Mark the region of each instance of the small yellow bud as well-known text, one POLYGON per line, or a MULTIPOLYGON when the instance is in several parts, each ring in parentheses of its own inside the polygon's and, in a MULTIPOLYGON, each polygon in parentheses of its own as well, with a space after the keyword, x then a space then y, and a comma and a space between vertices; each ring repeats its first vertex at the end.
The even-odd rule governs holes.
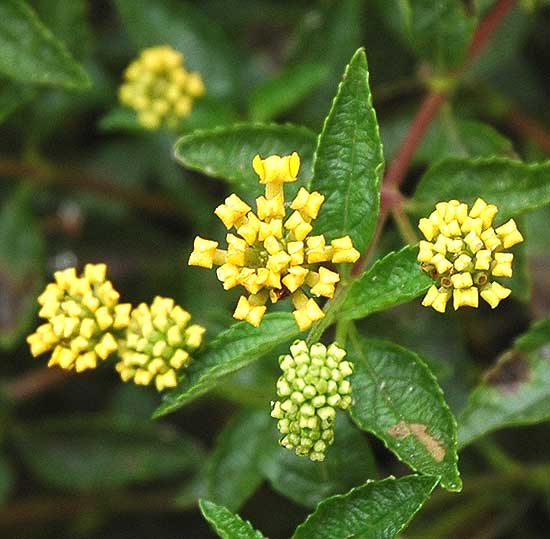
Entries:
POLYGON ((494 257, 496 262, 495 266, 491 270, 492 275, 499 277, 512 277, 512 264, 514 256, 512 253, 495 253, 494 257))
POLYGON ((472 258, 468 255, 464 253, 463 253, 456 259, 454 263, 454 267, 457 271, 461 272, 465 270, 471 263, 472 262, 472 258))
POLYGON ((307 269, 298 266, 289 268, 288 273, 281 281, 292 294, 294 292, 301 287, 305 280, 309 272, 307 269))
POLYGON ((233 317, 238 320, 245 320, 249 323, 255 327, 259 326, 264 315, 266 310, 266 306, 252 306, 248 300, 245 296, 241 296, 236 307, 233 317))
POLYGON ((501 246, 501 242, 497 235, 492 227, 483 231, 480 237, 484 244, 487 250, 493 251, 501 246))
POLYGON ((482 199, 478 198, 475 202, 470 211, 469 214, 470 217, 476 218, 480 216, 483 210, 487 207, 487 203, 482 199))
POLYGON ((294 311, 293 314, 300 330, 304 331, 310 327, 312 323, 323 318, 324 314, 317 304, 313 299, 309 299, 305 305, 301 308, 294 311))
POLYGON ((493 256, 491 251, 487 249, 483 249, 478 251, 475 255, 475 270, 487 270, 490 268, 491 262, 493 256))
POLYGON ((228 230, 232 227, 246 215, 251 209, 251 208, 236 195, 234 194, 225 199, 225 203, 217 207, 214 212, 220 219, 228 230))
POLYGON ((465 272, 452 275, 450 278, 454 288, 457 289, 470 288, 473 284, 472 276, 471 273, 465 272))
POLYGON ((453 292, 453 306, 455 311, 462 306, 468 306, 476 308, 478 307, 479 298, 478 289, 475 287, 469 287, 471 288, 459 289, 455 289, 453 292))
POLYGON ((430 241, 434 238, 435 235, 438 231, 438 227, 432 220, 425 218, 420 219, 418 227, 427 240, 430 241))
POLYGON ((325 198, 324 196, 317 192, 310 193, 305 189, 301 187, 296 197, 290 206, 292 209, 297 210, 307 219, 316 219, 325 198))
POLYGON ((491 282, 486 288, 482 289, 480 295, 493 309, 497 307, 501 300, 507 298, 511 294, 511 290, 502 286, 496 282, 491 282))
POLYGON ((432 249, 433 247, 431 243, 423 240, 419 242, 419 252, 417 258, 418 261, 426 263, 430 262, 434 254, 432 249))
POLYGON ((260 183, 272 183, 292 182, 296 181, 300 166, 300 159, 298 153, 294 152, 289 156, 282 157, 277 155, 272 155, 265 159, 261 159, 259 155, 256 155, 253 160, 253 168, 260 178, 260 183))
POLYGON ((277 218, 282 218, 285 214, 284 201, 281 193, 273 198, 267 199, 262 196, 257 198, 256 200, 258 219, 263 220, 277 218))
POLYGON ((350 236, 345 236, 331 241, 331 245, 333 249, 332 260, 333 263, 352 263, 356 262, 360 258, 360 254, 353 246, 350 236))
POLYGON ((101 359, 105 359, 113 352, 117 349, 117 344, 115 338, 109 333, 105 333, 99 343, 96 345, 94 350, 101 359))
POLYGON ((208 240, 197 236, 194 241, 194 249, 189 258, 188 265, 204 267, 209 269, 212 268, 214 261, 214 257, 218 243, 214 241, 208 240))
POLYGON ((517 228, 517 226, 514 220, 510 219, 508 222, 501 226, 496 229, 496 233, 501 240, 504 248, 509 248, 515 245, 524 241, 523 237, 517 228))

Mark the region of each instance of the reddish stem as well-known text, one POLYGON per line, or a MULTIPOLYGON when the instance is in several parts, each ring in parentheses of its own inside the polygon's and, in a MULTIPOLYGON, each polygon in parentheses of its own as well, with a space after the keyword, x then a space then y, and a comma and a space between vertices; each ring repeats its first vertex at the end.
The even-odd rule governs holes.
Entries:
POLYGON ((514 6, 517 0, 499 0, 488 14, 479 24, 468 49, 467 59, 465 63, 464 70, 477 57, 491 39, 502 20, 514 6))
POLYGON ((396 156, 391 163, 384 180, 384 186, 397 188, 402 184, 409 168, 413 157, 418 147, 441 105, 445 101, 446 94, 437 92, 429 92, 422 102, 406 135, 400 146, 396 156))
MULTIPOLYGON (((390 193, 397 190, 402 184, 410 167, 414 154, 448 94, 444 92, 432 90, 424 98, 384 178, 382 189, 390 193)), ((499 0, 477 27, 469 47, 465 62, 454 73, 450 74, 452 78, 459 78, 490 41, 503 18, 515 4, 517 0, 499 0)), ((382 197, 382 202, 376 230, 368 250, 356 263, 352 271, 354 275, 360 274, 366 267, 370 255, 374 249, 380 236, 389 212, 394 208, 402 205, 403 197, 382 197)))
POLYGON ((507 114, 505 119, 509 126, 517 132, 536 143, 541 149, 550 154, 550 135, 543 126, 534 119, 519 110, 513 109, 507 114))

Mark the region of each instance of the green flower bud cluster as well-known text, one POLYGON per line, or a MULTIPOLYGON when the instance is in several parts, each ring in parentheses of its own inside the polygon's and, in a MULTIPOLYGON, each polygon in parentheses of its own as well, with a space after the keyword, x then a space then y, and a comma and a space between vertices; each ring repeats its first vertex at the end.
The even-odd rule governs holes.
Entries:
POLYGON ((277 383, 277 394, 280 399, 273 404, 271 415, 278 420, 277 426, 282 436, 279 444, 288 449, 294 449, 298 456, 307 456, 313 461, 324 461, 326 449, 334 442, 334 424, 337 408, 344 410, 348 409, 352 402, 351 394, 352 388, 348 378, 353 372, 353 365, 344 359, 346 352, 335 344, 331 344, 327 349, 321 342, 308 347, 305 341, 296 341, 290 348, 291 354, 280 357, 279 363, 283 373, 277 383))

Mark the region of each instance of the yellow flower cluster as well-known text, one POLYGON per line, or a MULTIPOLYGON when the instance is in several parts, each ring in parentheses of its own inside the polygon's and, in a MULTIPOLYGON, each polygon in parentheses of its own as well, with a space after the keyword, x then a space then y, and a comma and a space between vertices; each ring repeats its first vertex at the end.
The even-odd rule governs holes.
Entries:
POLYGON ((177 385, 177 373, 191 363, 190 354, 201 345, 205 329, 197 324, 189 325, 191 317, 189 313, 175 304, 172 299, 156 297, 151 306, 141 304, 133 310, 129 303, 119 304, 119 294, 106 278, 106 264, 87 264, 81 277, 77 276, 75 267, 54 273, 55 283, 50 283, 38 299, 41 308, 38 314, 48 321, 37 328, 36 332, 26 338, 33 355, 37 356, 53 350, 48 366, 58 365, 62 368, 79 372, 97 367, 99 360, 104 360, 116 350, 121 360, 115 365, 123 381, 131 380, 138 385, 148 385, 154 382, 158 390, 177 385))
POLYGON ((119 89, 119 98, 121 103, 134 109, 138 114, 138 119, 141 125, 148 129, 156 129, 163 125, 172 128, 176 128, 182 118, 190 114, 194 99, 205 94, 205 89, 201 76, 195 72, 188 72, 184 66, 182 53, 168 46, 158 46, 143 50, 139 57, 128 66, 124 74, 125 81, 119 89))
POLYGON ((106 280, 106 266, 102 264, 87 264, 81 277, 77 276, 75 269, 71 268, 55 273, 55 283, 48 284, 44 292, 39 296, 38 301, 41 306, 39 316, 48 320, 26 339, 34 356, 53 350, 48 366, 58 365, 64 369, 74 369, 78 372, 96 367, 99 360, 104 360, 117 349, 117 342, 113 332, 124 329, 129 325, 131 304, 118 304, 119 295, 110 281, 106 280))
POLYGON ((423 270, 431 276, 436 283, 428 291, 422 303, 441 313, 445 312, 447 302, 452 297, 455 310, 462 306, 478 307, 479 295, 493 308, 497 307, 500 301, 510 295, 511 291, 492 279, 494 277, 512 277, 513 254, 502 251, 524 241, 513 219, 498 227, 493 229, 493 220, 498 211, 497 207, 478 198, 470 210, 467 204, 454 200, 438 203, 434 212, 427 218, 420 219, 419 228, 427 240, 420 241, 418 259, 423 270))
POLYGON ((262 160, 258 154, 253 161, 253 167, 265 189, 265 195, 256 199, 256 213, 251 211, 251 207, 234 194, 228 197, 223 204, 217 207, 215 212, 228 230, 234 228, 237 234, 227 233, 227 250, 218 249, 218 243, 197 236, 194 242, 194 249, 189 259, 189 265, 211 268, 217 264, 217 275, 226 290, 241 284, 249 294, 240 297, 233 316, 239 320, 245 320, 257 328, 265 314, 268 298, 273 304, 290 294, 295 309, 293 313, 300 330, 306 330, 315 321, 324 317, 324 313, 313 298, 308 297, 303 289, 306 285, 313 296, 330 298, 334 295, 336 283, 341 279, 338 273, 321 264, 326 263, 353 263, 359 258, 359 252, 355 249, 349 236, 338 238, 327 244, 324 235, 309 236, 313 228, 311 223, 317 216, 324 201, 322 194, 301 188, 290 205, 292 212, 287 218, 284 196, 284 183, 296 181, 300 166, 300 157, 295 153, 285 156, 272 155, 262 160))
POLYGON ((175 304, 173 299, 160 297, 156 297, 150 307, 144 302, 132 311, 130 323, 120 343, 119 354, 120 360, 115 367, 124 382, 132 380, 139 385, 148 385, 154 381, 158 391, 177 385, 177 372, 188 366, 192 360, 190 354, 201 345, 205 329, 198 325, 188 325, 192 315, 175 304))

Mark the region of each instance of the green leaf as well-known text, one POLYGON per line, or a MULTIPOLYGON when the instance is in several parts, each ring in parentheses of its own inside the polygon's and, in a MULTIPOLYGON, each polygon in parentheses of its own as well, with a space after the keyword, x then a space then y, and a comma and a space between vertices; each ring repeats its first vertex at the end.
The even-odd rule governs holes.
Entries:
POLYGON ((5 203, 0 212, 0 288, 2 292, 0 299, 0 348, 11 348, 16 345, 31 323, 37 308, 36 297, 43 283, 44 251, 43 237, 30 208, 30 198, 32 194, 26 186, 22 186, 5 203))
POLYGON ((429 0, 415 0, 411 2, 399 2, 406 27, 405 31, 413 48, 421 58, 428 61, 435 67, 442 71, 459 65, 466 56, 467 49, 472 37, 476 22, 475 17, 469 16, 463 3, 455 0, 443 0, 436 2, 429 0))
POLYGON ((486 373, 481 384, 473 390, 464 409, 459 417, 459 446, 464 447, 484 435, 501 428, 534 424, 550 420, 550 319, 545 319, 534 324, 529 331, 516 340, 515 347, 501 356, 494 367, 486 373))
POLYGON ((0 79, 0 123, 1 123, 18 108, 32 98, 33 94, 32 89, 24 85, 16 84, 6 80, 0 79))
POLYGON ((99 127, 101 130, 106 132, 115 131, 140 132, 145 131, 144 127, 138 122, 137 114, 132 109, 120 107, 115 107, 102 117, 99 121, 99 127))
POLYGON ((221 97, 234 93, 236 88, 236 77, 238 70, 232 46, 222 30, 215 21, 205 15, 191 3, 178 0, 158 0, 148 3, 146 7, 133 0, 116 0, 116 5, 120 13, 124 26, 135 46, 139 49, 165 44, 170 45, 184 54, 186 67, 199 72, 205 83, 207 95, 221 97))
POLYGON ((296 456, 293 452, 279 446, 276 440, 278 436, 275 426, 275 421, 271 420, 273 429, 271 432, 270 443, 260 461, 261 468, 274 490, 297 503, 309 507, 314 507, 326 497, 345 492, 359 483, 375 475, 374 457, 365 436, 354 426, 344 414, 338 414, 335 435, 335 443, 329 448, 324 463, 312 462, 308 458, 296 456))
MULTIPOLYGON (((512 143, 495 129, 491 126, 478 121, 453 116, 450 111, 444 109, 434 118, 414 155, 413 164, 418 165, 430 164, 449 157, 470 157, 493 156, 497 155, 510 156, 513 150, 512 143)), ((388 160, 394 157, 411 123, 413 116, 413 110, 397 114, 381 123, 380 127, 385 154, 388 160)))
POLYGON ((340 316, 346 319, 354 319, 363 318, 375 312, 387 309, 413 299, 424 293, 432 285, 432 280, 420 270, 420 266, 416 259, 419 249, 415 245, 406 247, 399 251, 390 253, 378 261, 351 284, 341 308, 340 316))
POLYGON ((257 87, 253 92, 250 99, 250 115, 252 119, 263 122, 274 119, 279 115, 288 111, 297 105, 325 80, 328 74, 328 69, 326 65, 319 63, 308 63, 288 68, 275 78, 267 81, 257 87))
POLYGON ((368 246, 376 225, 378 215, 380 198, 379 187, 384 162, 378 127, 368 81, 368 69, 366 56, 363 49, 359 49, 352 58, 347 68, 319 138, 315 155, 311 188, 322 193, 326 198, 319 216, 315 222, 315 231, 331 239, 350 234, 357 249, 362 252, 368 246))
POLYGON ((437 484, 437 478, 411 475, 399 479, 389 478, 379 481, 369 481, 364 485, 351 490, 348 494, 334 496, 320 503, 316 511, 307 518, 296 530, 292 539, 393 539, 397 533, 403 530, 427 499, 437 484))
POLYGON ((223 377, 240 369, 251 363, 277 346, 297 336, 299 331, 292 315, 287 313, 273 313, 265 316, 258 329, 245 322, 238 322, 220 334, 204 348, 202 352, 196 355, 193 362, 180 379, 179 385, 164 396, 163 402, 154 414, 155 419, 174 411, 213 388, 223 377))
POLYGON ((258 531, 254 530, 250 523, 241 519, 241 518, 222 506, 206 500, 200 500, 199 504, 202 514, 219 536, 223 539, 265 539, 263 535, 258 531))
POLYGON ((529 352, 534 351, 543 346, 550 343, 550 318, 546 318, 533 323, 527 332, 517 338, 514 344, 517 349, 524 352, 529 352))
POLYGON ((250 196, 259 196, 263 190, 258 178, 252 167, 252 160, 257 153, 263 158, 272 154, 287 155, 295 151, 299 153, 302 162, 298 182, 291 184, 295 191, 299 187, 295 184, 304 184, 310 180, 312 158, 315 146, 316 135, 306 128, 292 125, 283 125, 241 124, 228 127, 223 127, 201 131, 182 137, 175 145, 175 157, 182 165, 211 177, 223 179, 250 196))
POLYGON ((40 20, 29 6, 21 0, 3 0, 0 4, 0 73, 18 82, 61 87, 69 89, 85 89, 90 86, 90 79, 81 66, 76 62, 62 42, 58 40, 40 20))
POLYGON ((244 410, 233 418, 222 432, 217 441, 209 462, 207 473, 207 492, 206 497, 213 502, 218 503, 233 511, 238 511, 242 505, 256 490, 262 481, 262 476, 258 464, 262 449, 265 444, 267 435, 273 425, 273 419, 270 417, 266 402, 264 409, 256 410, 244 410))
POLYGON ((72 0, 69 2, 63 2, 59 0, 34 0, 33 4, 37 12, 41 19, 56 36, 58 39, 62 40, 72 54, 77 58, 83 58, 89 52, 91 41, 91 34, 87 19, 88 13, 88 8, 86 0, 72 0))
POLYGON ((505 158, 494 158, 473 159, 449 158, 431 167, 423 176, 414 195, 414 201, 425 210, 429 210, 436 202, 455 198, 465 202, 472 202, 478 197, 483 197, 486 201, 497 205, 499 209, 498 217, 503 221, 524 212, 550 204, 550 161, 530 164, 505 158))
POLYGON ((413 352, 387 341, 363 338, 357 335, 353 337, 350 351, 355 367, 352 379, 354 402, 351 412, 352 417, 359 427, 376 435, 399 459, 408 464, 416 471, 440 478, 441 485, 448 490, 461 491, 462 484, 457 467, 456 430, 456 421, 444 399, 442 391, 437 381, 423 360, 413 352))
POLYGON ((44 422, 31 428, 25 427, 14 431, 14 440, 25 463, 36 477, 49 485, 69 491, 100 490, 153 480, 168 479, 197 469, 204 458, 200 447, 195 441, 165 425, 144 422, 138 418, 120 417, 83 416, 72 418, 62 418, 44 422))

